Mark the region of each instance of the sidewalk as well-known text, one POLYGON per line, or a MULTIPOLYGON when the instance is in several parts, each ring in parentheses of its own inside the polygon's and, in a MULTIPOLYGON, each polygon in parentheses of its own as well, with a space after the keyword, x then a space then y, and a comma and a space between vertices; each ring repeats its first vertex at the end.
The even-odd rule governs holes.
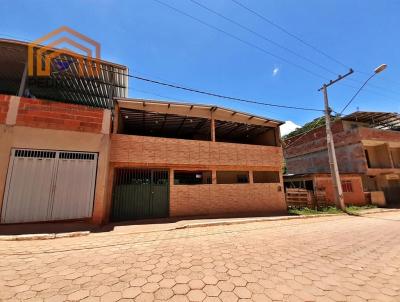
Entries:
MULTIPOLYGON (((302 215, 296 216, 292 215, 280 216, 256 217, 226 218, 205 218, 187 219, 183 218, 179 219, 169 219, 146 220, 130 221, 122 223, 112 223, 102 226, 94 226, 86 222, 72 222, 31 224, 9 225, 0 225, 0 240, 39 240, 92 235, 93 236, 113 235, 126 234, 135 234, 156 232, 173 230, 213 226, 240 224, 268 221, 303 219, 309 219, 317 217, 346 215, 344 214, 318 214, 316 215, 302 215), (25 233, 28 228, 29 234, 25 233)), ((399 211, 399 209, 369 209, 359 212, 360 215, 394 211, 399 211)))

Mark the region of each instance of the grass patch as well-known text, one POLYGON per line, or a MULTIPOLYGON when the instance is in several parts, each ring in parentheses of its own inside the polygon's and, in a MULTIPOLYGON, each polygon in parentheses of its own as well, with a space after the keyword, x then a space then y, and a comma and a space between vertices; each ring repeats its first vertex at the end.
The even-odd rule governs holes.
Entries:
POLYGON ((364 206, 350 206, 346 207, 346 210, 350 213, 358 213, 363 210, 377 208, 377 206, 375 205, 368 205, 364 206))
POLYGON ((289 208, 288 211, 289 215, 307 215, 326 214, 337 214, 342 213, 342 212, 334 207, 327 207, 316 209, 311 209, 306 207, 304 208, 289 208))
MULTIPOLYGON (((288 208, 288 214, 291 215, 308 215, 329 214, 339 214, 343 213, 343 212, 335 207, 330 206, 332 207, 325 207, 316 209, 306 208, 308 207, 302 208, 288 208)), ((368 209, 375 208, 377 207, 373 205, 359 206, 355 206, 349 205, 351 206, 346 207, 346 209, 349 213, 356 214, 363 210, 368 209)))

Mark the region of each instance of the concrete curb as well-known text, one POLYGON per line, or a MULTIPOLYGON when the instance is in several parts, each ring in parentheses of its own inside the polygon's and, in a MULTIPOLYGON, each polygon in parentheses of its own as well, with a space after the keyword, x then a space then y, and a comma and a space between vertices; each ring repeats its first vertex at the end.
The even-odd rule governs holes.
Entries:
POLYGON ((36 234, 16 235, 10 235, 0 236, 0 241, 19 241, 38 240, 45 240, 61 238, 67 238, 85 236, 89 235, 91 233, 88 231, 82 231, 78 232, 60 233, 36 234))
MULTIPOLYGON (((182 226, 178 226, 173 229, 184 229, 201 227, 216 226, 251 223, 258 222, 272 221, 289 220, 307 219, 311 218, 326 217, 345 216, 347 213, 340 213, 338 214, 315 214, 309 215, 287 216, 270 217, 258 218, 249 218, 237 220, 232 220, 212 222, 186 224, 182 226)), ((370 210, 364 214, 362 211, 358 213, 351 213, 346 215, 360 216, 379 213, 400 211, 398 209, 378 209, 374 210, 370 210)))
MULTIPOLYGON (((117 233, 114 235, 120 235, 135 234, 148 233, 168 231, 194 228, 207 227, 241 224, 246 224, 258 222, 277 221, 294 220, 298 220, 322 217, 330 217, 345 216, 348 214, 342 213, 338 214, 317 214, 309 215, 287 216, 266 217, 256 218, 249 218, 233 220, 227 220, 212 222, 203 222, 186 224, 160 230, 154 230, 135 232, 122 233, 117 233)), ((0 241, 16 241, 39 240, 45 240, 63 238, 68 238, 86 236, 90 234, 90 231, 77 231, 79 232, 59 233, 37 234, 15 235, 10 235, 0 236, 0 241)), ((388 212, 395 212, 400 210, 398 209, 377 209, 375 210, 367 210, 368 212, 353 213, 348 215, 358 216, 363 217, 361 216, 372 214, 388 212)))
POLYGON ((210 222, 202 223, 186 224, 182 226, 178 226, 174 228, 176 229, 183 229, 203 227, 217 226, 230 225, 239 224, 243 224, 259 222, 273 221, 288 220, 294 220, 314 218, 323 217, 328 217, 343 216, 346 214, 317 214, 313 215, 308 215, 288 216, 270 217, 251 219, 245 219, 230 221, 226 221, 210 222))

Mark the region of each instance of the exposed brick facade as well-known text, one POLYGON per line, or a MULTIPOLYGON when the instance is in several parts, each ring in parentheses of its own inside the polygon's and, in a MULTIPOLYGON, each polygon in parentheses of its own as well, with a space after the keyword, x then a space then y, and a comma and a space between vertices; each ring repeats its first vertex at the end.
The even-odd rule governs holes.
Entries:
POLYGON ((111 138, 111 162, 147 164, 153 164, 178 167, 181 165, 187 165, 208 166, 212 165, 227 166, 250 166, 271 167, 279 171, 282 163, 282 151, 280 147, 261 146, 241 144, 176 139, 127 135, 113 134, 111 138))
MULTIPOLYGON (((115 167, 149 167, 168 168, 171 174, 175 170, 183 169, 190 170, 210 170, 214 171, 229 170, 249 171, 260 170, 281 171, 282 161, 282 151, 280 147, 263 146, 205 141, 163 138, 116 134, 112 134, 111 143, 110 162, 115 167)), ((213 184, 195 185, 170 185, 170 216, 216 215, 249 213, 261 215, 266 214, 283 214, 286 210, 282 181, 278 183, 269 183, 227 184, 216 184, 214 179, 213 184)), ((169 182, 173 183, 172 176, 169 182)))
POLYGON ((0 123, 5 123, 7 114, 9 108, 9 104, 10 96, 8 95, 1 95, 0 93, 0 123))
POLYGON ((281 214, 285 212, 286 206, 283 190, 280 184, 212 184, 208 185, 171 185, 170 212, 171 216, 209 215, 246 213, 262 215, 263 214, 281 214))
MULTIPOLYGON (((362 180, 360 176, 349 176, 341 175, 341 182, 347 181, 351 182, 351 184, 353 191, 351 192, 343 192, 344 200, 347 205, 356 205, 360 206, 366 204, 365 196, 364 194, 362 180)), ((331 205, 335 205, 334 195, 333 188, 332 179, 329 175, 324 176, 315 176, 315 188, 324 188, 325 190, 327 203, 331 205)))
POLYGON ((18 126, 23 126, 41 128, 66 130, 99 133, 101 132, 103 117, 103 109, 85 106, 37 99, 21 98, 18 110, 18 114, 16 124, 18 126))
MULTIPOLYGON (((333 134, 337 159, 340 172, 345 173, 367 173, 368 168, 363 146, 362 141, 396 142, 400 141, 400 132, 396 131, 381 130, 363 127, 351 128, 346 129, 343 124, 342 120, 333 123, 333 134)), ((285 142, 289 147, 284 149, 285 156, 288 172, 292 174, 313 173, 326 173, 330 171, 326 144, 326 134, 325 127, 319 127, 300 138, 296 136, 285 142)))

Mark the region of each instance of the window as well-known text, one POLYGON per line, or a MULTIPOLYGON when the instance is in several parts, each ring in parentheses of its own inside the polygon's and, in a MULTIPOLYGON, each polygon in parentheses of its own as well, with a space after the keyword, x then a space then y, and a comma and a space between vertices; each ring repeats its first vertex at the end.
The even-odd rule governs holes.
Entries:
POLYGON ((217 176, 217 184, 234 184, 245 183, 249 183, 249 172, 247 171, 218 171, 216 172, 217 176))
POLYGON ((253 171, 253 182, 256 183, 280 183, 280 181, 279 172, 275 171, 253 171))
POLYGON ((342 188, 343 192, 353 192, 352 182, 347 180, 346 181, 342 181, 342 188))
POLYGON ((211 184, 212 182, 212 176, 211 171, 174 171, 174 184, 177 185, 188 185, 207 184, 211 184))

